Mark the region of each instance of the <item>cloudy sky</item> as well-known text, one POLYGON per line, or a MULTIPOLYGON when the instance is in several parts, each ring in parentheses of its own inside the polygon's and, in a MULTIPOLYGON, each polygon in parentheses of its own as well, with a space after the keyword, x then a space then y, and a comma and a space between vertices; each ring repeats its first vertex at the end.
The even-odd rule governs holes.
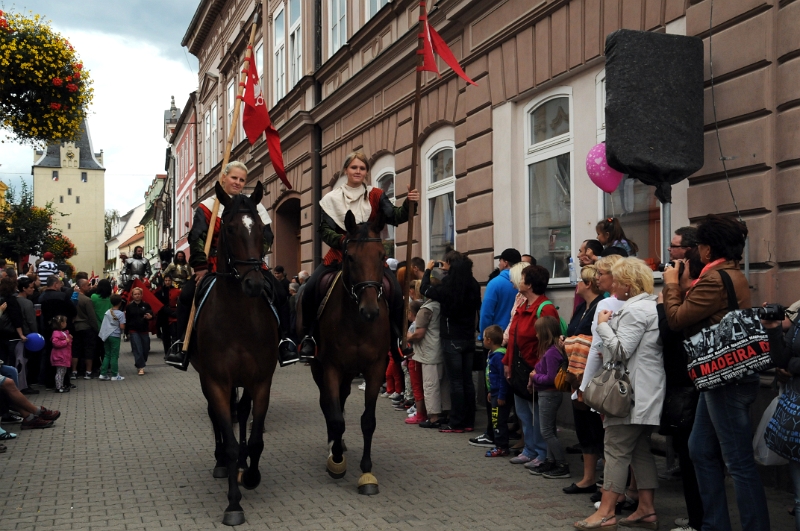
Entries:
MULTIPOLYGON (((0 9, 25 13, 30 10, 50 20, 55 30, 72 43, 94 82, 94 101, 89 110, 89 124, 94 150, 104 150, 106 172, 105 187, 106 209, 116 209, 123 213, 143 202, 146 189, 156 174, 164 172, 166 142, 163 137, 163 114, 170 106, 170 97, 174 95, 177 107, 182 108, 191 92, 197 88, 197 61, 180 44, 200 0, 0 0, 0 9)), ((33 153, 30 147, 11 144, 0 144, 0 179, 15 186, 24 178, 30 184, 33 153)))

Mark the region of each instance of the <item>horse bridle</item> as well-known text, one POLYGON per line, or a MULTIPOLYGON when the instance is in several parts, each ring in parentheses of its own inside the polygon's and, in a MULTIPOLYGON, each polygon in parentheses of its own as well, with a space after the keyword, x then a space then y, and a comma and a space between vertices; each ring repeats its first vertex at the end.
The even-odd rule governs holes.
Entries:
MULTIPOLYGON (((259 258, 255 258, 251 257, 245 260, 233 259, 229 246, 228 239, 224 237, 224 233, 221 226, 220 231, 220 238, 224 239, 224 243, 226 259, 226 263, 227 269, 231 272, 225 273, 217 273, 223 276, 230 276, 237 280, 241 281, 246 275, 254 271, 261 271, 263 261, 259 258), (241 273, 236 265, 241 265, 248 266, 244 273, 241 273)), ((221 219, 223 225, 226 217, 232 217, 228 214, 250 214, 258 217, 258 212, 254 209, 244 208, 240 208, 234 211, 225 210, 221 219)))
MULTIPOLYGON (((383 286, 382 281, 364 281, 348 286, 348 280, 342 274, 342 281, 346 291, 356 303, 360 303, 360 295, 368 288, 374 288, 377 292, 378 299, 383 298, 383 286)), ((343 256, 346 258, 348 254, 347 249, 349 244, 354 243, 383 243, 382 238, 360 238, 352 240, 348 238, 343 241, 343 256)))

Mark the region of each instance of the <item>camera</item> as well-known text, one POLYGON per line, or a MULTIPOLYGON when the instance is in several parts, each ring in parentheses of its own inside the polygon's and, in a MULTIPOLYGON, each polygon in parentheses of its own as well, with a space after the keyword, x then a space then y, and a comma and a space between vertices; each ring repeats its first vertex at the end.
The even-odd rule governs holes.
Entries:
POLYGON ((784 319, 786 315, 786 308, 779 304, 773 303, 765 306, 756 308, 756 312, 759 318, 763 320, 774 321, 780 321, 784 319))
POLYGON ((434 267, 439 268, 440 268, 444 265, 443 264, 441 261, 438 261, 434 262, 434 267))
POLYGON ((682 276, 685 265, 684 262, 669 261, 668 263, 658 264, 657 269, 658 271, 663 273, 667 267, 677 267, 678 269, 679 276, 682 276))

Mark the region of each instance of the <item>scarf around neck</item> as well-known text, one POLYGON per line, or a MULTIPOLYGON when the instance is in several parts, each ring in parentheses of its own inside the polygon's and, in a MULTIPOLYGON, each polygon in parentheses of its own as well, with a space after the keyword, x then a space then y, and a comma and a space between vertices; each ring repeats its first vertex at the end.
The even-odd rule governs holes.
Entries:
POLYGON ((355 217, 355 223, 363 223, 368 221, 372 212, 372 208, 369 201, 369 193, 373 187, 364 185, 356 187, 350 187, 346 183, 341 186, 333 190, 323 197, 320 202, 320 206, 325 213, 333 219, 340 229, 345 229, 345 217, 348 210, 352 212, 355 217))

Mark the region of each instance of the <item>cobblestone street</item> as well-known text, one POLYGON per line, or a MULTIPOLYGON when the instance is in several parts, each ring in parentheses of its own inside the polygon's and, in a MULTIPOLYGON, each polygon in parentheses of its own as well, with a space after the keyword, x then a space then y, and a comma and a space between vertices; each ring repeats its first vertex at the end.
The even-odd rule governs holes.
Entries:
MULTIPOLYGON (((54 429, 19 431, 19 424, 3 426, 20 435, 7 443, 8 452, 1 455, 0 529, 51 530, 202 530, 221 527, 222 512, 226 504, 226 481, 213 479, 213 436, 196 372, 182 373, 163 364, 159 344, 155 338, 146 376, 136 376, 129 343, 123 343, 120 367, 124 382, 76 381, 78 389, 64 396, 45 391, 31 397, 37 403, 63 412, 54 429)), ((375 497, 358 496, 356 487, 362 443, 358 419, 362 411, 362 393, 354 388, 346 417, 349 469, 345 479, 335 481, 324 472, 327 453, 324 420, 317 403, 317 391, 307 367, 299 365, 277 370, 265 434, 265 450, 261 461, 262 483, 255 491, 243 491, 242 505, 248 522, 241 528, 306 530, 339 529, 570 530, 573 522, 592 513, 588 495, 566 496, 560 490, 572 480, 550 480, 532 476, 519 465, 510 465, 506 459, 486 459, 483 450, 467 445, 468 434, 444 434, 403 424, 404 414, 393 410, 387 400, 380 399, 373 453, 374 471, 382 491, 375 497)), ((656 494, 662 529, 671 529, 674 518, 685 516, 679 481, 669 481, 656 494)), ((786 511, 792 495, 768 488, 773 530, 789 530, 794 526, 786 511)), ((573 478, 581 469, 580 456, 570 456, 573 478)), ((576 442, 573 432, 560 432, 566 445, 576 442)))

